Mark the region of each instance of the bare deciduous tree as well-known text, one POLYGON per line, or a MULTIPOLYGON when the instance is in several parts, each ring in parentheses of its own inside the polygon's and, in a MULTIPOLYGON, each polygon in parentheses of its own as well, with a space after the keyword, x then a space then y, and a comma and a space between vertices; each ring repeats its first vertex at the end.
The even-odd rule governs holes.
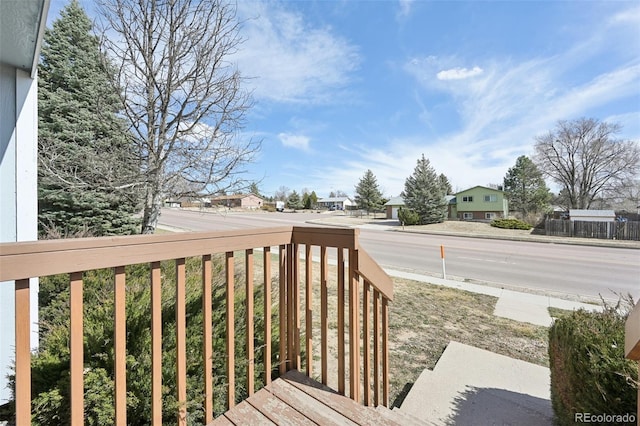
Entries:
POLYGON ((535 161, 540 169, 545 174, 561 185, 571 209, 588 209, 596 198, 602 194, 613 191, 631 181, 640 169, 640 148, 636 142, 618 140, 613 137, 621 130, 621 125, 602 122, 596 119, 583 118, 571 121, 560 121, 554 130, 542 136, 536 138, 535 151, 535 161))
POLYGON ((201 194, 232 190, 248 185, 242 178, 243 167, 261 147, 259 141, 238 139, 238 132, 243 126, 246 112, 251 105, 251 97, 241 86, 243 79, 230 59, 241 43, 235 5, 222 0, 146 0, 102 0, 100 4, 104 23, 104 46, 119 69, 119 80, 125 113, 138 146, 140 166, 144 175, 145 197, 142 233, 154 233, 164 197, 201 194))

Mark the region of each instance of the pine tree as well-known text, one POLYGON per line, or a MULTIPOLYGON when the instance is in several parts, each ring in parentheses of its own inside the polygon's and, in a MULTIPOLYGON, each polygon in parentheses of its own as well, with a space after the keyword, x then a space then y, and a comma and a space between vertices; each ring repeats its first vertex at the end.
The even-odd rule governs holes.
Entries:
POLYGON ((447 176, 443 173, 438 176, 438 177, 440 184, 445 192, 445 195, 453 194, 453 189, 451 184, 447 176))
POLYGON ((444 221, 447 215, 447 203, 445 197, 445 190, 442 186, 439 178, 428 160, 423 156, 417 161, 417 165, 412 175, 405 180, 405 188, 402 194, 407 208, 414 211, 419 215, 421 224, 439 223, 444 221))
POLYGON ((83 233, 98 235, 129 234, 137 231, 137 221, 133 216, 138 206, 138 194, 134 191, 139 168, 134 158, 133 145, 122 120, 118 117, 120 101, 112 83, 114 74, 100 50, 97 37, 91 33, 92 24, 77 0, 73 0, 62 10, 61 15, 45 33, 39 75, 39 218, 41 233, 54 232, 64 235, 83 233))
POLYGON ((371 170, 367 170, 355 188, 356 195, 355 196, 355 200, 359 208, 367 211, 367 215, 372 211, 376 211, 382 209, 382 194, 380 190, 375 176, 371 170))
POLYGON ((298 193, 294 190, 289 196, 287 202, 287 206, 292 209, 296 210, 298 209, 302 209, 304 206, 300 197, 298 193))
POLYGON ((504 179, 504 188, 509 204, 510 210, 519 211, 524 217, 529 213, 536 213, 541 211, 547 206, 551 199, 551 195, 543 177, 542 173, 533 161, 524 155, 517 158, 515 166, 509 169, 504 179))

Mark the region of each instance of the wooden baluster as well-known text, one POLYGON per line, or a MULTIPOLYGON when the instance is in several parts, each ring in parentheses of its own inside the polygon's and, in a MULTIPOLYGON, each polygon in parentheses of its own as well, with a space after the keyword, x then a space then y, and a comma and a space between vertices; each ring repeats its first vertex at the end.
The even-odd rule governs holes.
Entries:
POLYGON ((115 425, 126 425, 126 396, 127 391, 126 386, 126 316, 125 307, 126 297, 125 293, 126 279, 124 266, 119 266, 115 268, 114 286, 114 374, 115 408, 115 425))
POLYGON ((160 262, 151 262, 151 324, 152 346, 152 416, 151 420, 153 425, 157 425, 162 424, 162 317, 161 294, 161 266, 160 262))
POLYGON ((227 362, 228 392, 227 404, 229 410, 235 406, 235 347, 234 343, 235 335, 234 324, 235 320, 234 303, 234 252, 226 252, 226 283, 227 287, 226 298, 226 340, 227 362))
POLYGON ((71 392, 71 426, 84 425, 84 399, 83 376, 84 369, 83 352, 83 283, 82 272, 73 272, 70 278, 70 354, 71 392))
POLYGON ((203 320, 203 352, 204 374, 204 405, 205 425, 213 421, 213 388, 212 333, 212 259, 211 255, 202 255, 202 286, 203 296, 202 300, 203 320))
POLYGON ((379 312, 380 308, 380 295, 379 291, 374 289, 373 294, 373 323, 374 329, 373 346, 374 354, 373 358, 374 368, 374 406, 380 405, 380 316, 379 312))
POLYGON ((30 326, 31 322, 30 317, 30 284, 29 279, 15 280, 15 378, 15 402, 16 424, 21 425, 31 425, 31 356, 30 339, 31 331, 30 326))
POLYGON ((296 262, 294 258, 294 245, 290 243, 287 247, 287 298, 287 365, 286 372, 294 368, 294 360, 296 356, 295 351, 295 334, 297 330, 295 328, 295 319, 294 306, 296 298, 294 292, 294 282, 295 278, 294 274, 294 270, 296 262))
POLYGON ((382 384, 383 388, 382 401, 382 405, 388 407, 389 395, 389 358, 388 335, 389 331, 388 314, 388 299, 383 297, 382 300, 382 384))
POLYGON ((321 359, 322 381, 323 384, 327 385, 328 381, 328 291, 327 287, 328 267, 327 249, 325 245, 320 248, 321 266, 321 336, 321 359))
POLYGON ((305 304, 306 312, 305 321, 306 329, 305 333, 306 343, 306 372, 308 377, 312 377, 313 351, 312 323, 313 319, 312 304, 312 268, 313 264, 312 260, 311 245, 307 244, 305 247, 305 304))
POLYGON ((360 372, 359 368, 360 350, 359 339, 360 341, 359 324, 359 303, 358 296, 359 292, 358 288, 359 281, 359 277, 356 271, 358 270, 358 261, 357 250, 350 248, 349 253, 349 336, 350 398, 356 402, 360 402, 360 372))
POLYGON ((176 323, 176 370, 178 409, 178 425, 187 425, 187 401, 186 378, 187 375, 186 368, 186 279, 185 258, 176 259, 176 290, 175 301, 176 323))
POLYGON ((245 252, 245 271, 246 281, 245 292, 246 314, 246 345, 247 367, 247 390, 250 397, 254 392, 254 376, 255 368, 254 359, 255 357, 254 350, 254 287, 253 283, 254 277, 253 250, 248 248, 245 252))
POLYGON ((287 246, 281 245, 279 249, 279 331, 280 346, 279 361, 280 363, 279 368, 280 374, 284 374, 287 370, 288 344, 288 329, 287 331, 288 318, 287 281, 288 283, 287 274, 288 265, 287 256, 287 246))
POLYGON ((337 303, 338 328, 337 330, 338 346, 337 350, 338 354, 338 390, 341 395, 345 395, 346 390, 345 385, 346 366, 345 365, 345 296, 345 273, 344 252, 344 248, 338 248, 337 254, 338 264, 337 303))
POLYGON ((370 283, 363 279, 363 295, 362 299, 363 313, 362 312, 363 320, 363 399, 364 405, 367 406, 371 405, 370 387, 371 383, 370 376, 371 372, 370 363, 371 356, 370 351, 370 297, 370 283))
POLYGON ((293 331, 294 351, 294 355, 293 359, 294 363, 293 368, 299 372, 301 368, 301 361, 300 352, 301 354, 300 343, 301 320, 300 315, 300 265, 299 244, 293 244, 294 250, 294 275, 292 291, 293 297, 292 296, 293 302, 294 324, 293 331))
POLYGON ((271 331, 272 302, 271 285, 271 247, 264 247, 263 252, 264 256, 263 261, 264 289, 264 326, 265 324, 264 337, 265 347, 264 349, 265 387, 271 383, 271 331))

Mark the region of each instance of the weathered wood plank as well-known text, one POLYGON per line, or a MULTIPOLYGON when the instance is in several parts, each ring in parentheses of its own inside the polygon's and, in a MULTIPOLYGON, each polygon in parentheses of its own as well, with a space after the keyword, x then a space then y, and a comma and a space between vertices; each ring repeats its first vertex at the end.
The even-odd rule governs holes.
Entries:
POLYGON ((328 407, 316 399, 303 392, 291 384, 284 380, 275 380, 272 384, 265 388, 279 399, 303 413, 311 420, 318 424, 347 425, 355 425, 357 424, 341 414, 328 407))
POLYGON ((213 421, 207 424, 207 426, 236 426, 224 415, 217 417, 214 421, 213 421))
POLYGON ((275 424, 245 400, 240 403, 232 410, 227 412, 224 416, 234 424, 237 425, 271 425, 275 424))
POLYGON ((247 400, 247 402, 276 424, 283 426, 292 425, 290 426, 305 425, 316 425, 310 420, 297 410, 276 397, 267 390, 262 389, 247 400))
POLYGON ((281 378, 295 388, 325 405, 325 410, 331 410, 336 412, 347 418, 354 423, 364 425, 397 425, 397 423, 388 420, 381 416, 374 410, 366 407, 350 399, 340 395, 331 389, 315 381, 310 379, 301 373, 296 371, 291 371, 281 378))

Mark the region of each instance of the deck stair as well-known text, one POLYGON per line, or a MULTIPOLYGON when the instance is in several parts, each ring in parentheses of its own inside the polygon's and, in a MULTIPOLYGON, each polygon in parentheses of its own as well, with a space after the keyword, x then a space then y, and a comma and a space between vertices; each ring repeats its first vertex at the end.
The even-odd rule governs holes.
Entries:
POLYGON ((295 370, 291 370, 213 421, 209 426, 237 425, 357 425, 420 426, 429 424, 400 411, 389 409, 383 406, 373 407, 364 406, 295 370))

